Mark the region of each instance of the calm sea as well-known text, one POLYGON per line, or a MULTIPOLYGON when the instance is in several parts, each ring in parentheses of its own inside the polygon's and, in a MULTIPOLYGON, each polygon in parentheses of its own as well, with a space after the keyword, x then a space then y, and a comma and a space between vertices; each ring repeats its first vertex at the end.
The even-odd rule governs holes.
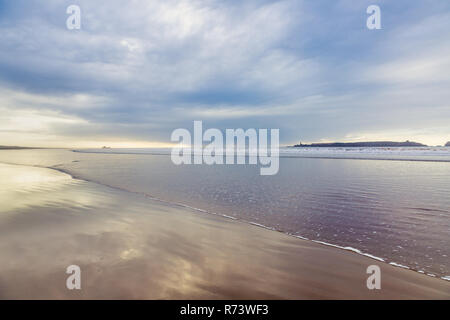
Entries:
POLYGON ((257 165, 187 165, 177 166, 172 163, 167 150, 132 149, 112 150, 91 150, 87 153, 67 150, 25 150, 0 152, 0 162, 17 163, 53 167, 71 174, 76 177, 118 188, 125 191, 142 193, 166 201, 236 218, 311 240, 323 242, 374 256, 387 262, 439 277, 450 277, 450 148, 410 150, 412 149, 299 150, 285 149, 280 160, 279 174, 272 176, 261 176, 257 165))

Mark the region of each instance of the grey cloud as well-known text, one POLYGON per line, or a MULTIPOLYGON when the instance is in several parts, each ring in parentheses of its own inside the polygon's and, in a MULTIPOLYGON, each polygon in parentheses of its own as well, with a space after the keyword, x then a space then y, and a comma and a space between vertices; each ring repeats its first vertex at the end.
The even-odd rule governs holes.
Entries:
POLYGON ((13 96, 3 98, 8 101, 8 108, 46 110, 86 120, 84 125, 53 124, 50 128, 56 135, 77 137, 119 135, 123 138, 168 141, 172 129, 179 127, 188 127, 203 114, 208 125, 220 128, 233 127, 280 127, 283 142, 309 141, 324 138, 340 139, 353 132, 417 127, 423 124, 433 131, 433 127, 442 126, 442 115, 449 115, 448 96, 443 90, 447 82, 442 77, 433 83, 422 77, 418 87, 408 75, 401 77, 401 62, 413 61, 416 55, 424 61, 441 57, 445 65, 448 61, 443 53, 450 47, 448 23, 449 5, 444 1, 437 1, 435 6, 428 6, 420 1, 382 1, 384 29, 377 33, 365 29, 365 9, 370 1, 339 1, 332 3, 325 1, 132 1, 111 0, 107 4, 97 1, 74 1, 82 7, 82 30, 70 31, 65 28, 65 9, 72 1, 18 1, 13 2, 0 1, 0 88, 53 99, 51 103, 35 99, 17 101, 13 96), (388 81, 390 76, 399 79, 394 83, 388 81), (438 44, 441 52, 433 48, 438 44))

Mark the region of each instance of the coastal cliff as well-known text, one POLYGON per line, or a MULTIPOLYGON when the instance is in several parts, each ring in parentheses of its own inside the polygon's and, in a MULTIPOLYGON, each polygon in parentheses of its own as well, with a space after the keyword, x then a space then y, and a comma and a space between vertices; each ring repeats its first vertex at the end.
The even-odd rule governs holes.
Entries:
MULTIPOLYGON (((299 143, 301 144, 294 145, 294 147, 426 147, 426 145, 420 143, 407 141, 403 142, 381 141, 375 142, 354 142, 344 143, 340 142, 328 143, 319 143, 305 144, 299 143)), ((446 144, 450 146, 450 142, 446 144)))

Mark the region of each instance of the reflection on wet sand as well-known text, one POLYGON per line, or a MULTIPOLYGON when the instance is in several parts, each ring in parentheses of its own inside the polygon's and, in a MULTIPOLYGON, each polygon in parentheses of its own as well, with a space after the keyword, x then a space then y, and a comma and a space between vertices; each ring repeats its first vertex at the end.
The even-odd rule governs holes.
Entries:
POLYGON ((288 298, 303 299, 340 298, 450 298, 450 283, 398 268, 345 251, 297 239, 286 235, 227 219, 157 202, 140 195, 119 191, 84 181, 76 180, 65 174, 47 169, 0 164, 0 299, 35 298, 40 299, 59 298, 191 299, 288 298), (366 267, 376 263, 382 268, 382 290, 368 290, 366 286, 366 267), (82 289, 70 291, 66 287, 66 267, 73 264, 80 265, 82 273, 82 289))

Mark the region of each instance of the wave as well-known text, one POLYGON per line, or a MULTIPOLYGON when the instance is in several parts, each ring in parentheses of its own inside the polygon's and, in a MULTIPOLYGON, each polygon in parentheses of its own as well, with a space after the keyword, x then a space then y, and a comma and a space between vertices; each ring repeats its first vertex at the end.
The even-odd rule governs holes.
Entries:
MULTIPOLYGON (((305 148, 283 147, 279 151, 279 158, 308 158, 331 159, 371 160, 402 161, 448 162, 450 162, 450 147, 344 147, 346 148, 339 147, 331 148, 325 147, 305 148)), ((166 156, 171 154, 171 148, 119 148, 117 149, 74 149, 73 152, 86 153, 109 154, 146 155, 157 155, 166 156)), ((257 150, 247 150, 237 150, 236 153, 247 156, 258 156, 257 150)), ((201 150, 193 150, 191 154, 201 154, 201 150)), ((225 155, 227 150, 222 150, 216 155, 225 155)))

